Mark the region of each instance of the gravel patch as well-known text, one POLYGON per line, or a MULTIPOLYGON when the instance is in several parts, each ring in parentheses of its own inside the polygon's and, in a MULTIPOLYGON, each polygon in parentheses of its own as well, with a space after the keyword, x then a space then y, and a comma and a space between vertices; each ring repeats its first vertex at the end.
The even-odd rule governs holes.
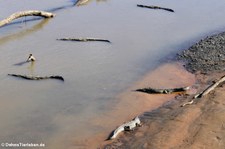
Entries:
POLYGON ((225 32, 219 34, 211 36, 201 40, 189 48, 185 50, 178 54, 178 59, 186 62, 185 65, 186 69, 191 72, 194 73, 198 71, 202 73, 208 73, 214 71, 219 71, 217 72, 224 71, 225 69, 225 32))

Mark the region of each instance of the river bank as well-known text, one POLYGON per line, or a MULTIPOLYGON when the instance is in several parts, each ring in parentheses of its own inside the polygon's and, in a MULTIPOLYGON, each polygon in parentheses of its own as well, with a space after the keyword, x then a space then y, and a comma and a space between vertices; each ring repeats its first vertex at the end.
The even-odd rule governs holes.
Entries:
MULTIPOLYGON (((208 95, 195 101, 195 104, 181 107, 181 105, 192 99, 194 94, 201 91, 208 86, 214 81, 224 75, 224 69, 225 33, 211 36, 200 41, 181 53, 178 54, 178 59, 186 62, 185 67, 189 72, 192 72, 196 81, 191 86, 193 91, 189 94, 179 95, 173 98, 173 100, 163 105, 159 108, 145 113, 140 116, 143 123, 142 127, 137 129, 131 133, 125 133, 120 136, 119 137, 103 147, 108 149, 115 148, 152 148, 156 149, 183 148, 224 148, 225 142, 225 126, 224 122, 225 104, 224 98, 225 94, 223 91, 225 87, 222 85, 217 88, 208 95)), ((150 97, 152 95, 145 95, 150 97)), ((176 79, 180 81, 180 78, 176 79)))
MULTIPOLYGON (((111 110, 103 114, 99 114, 99 117, 93 119, 89 122, 96 127, 102 127, 92 138, 84 138, 80 137, 79 140, 73 141, 72 146, 76 148, 101 148, 105 145, 114 141, 112 140, 106 140, 109 136, 111 131, 113 130, 119 125, 123 123, 132 119, 138 115, 142 115, 144 111, 154 110, 166 103, 170 103, 174 98, 177 94, 152 95, 142 93, 134 91, 138 88, 147 87, 150 85, 156 88, 174 88, 182 86, 192 86, 195 82, 195 76, 188 72, 183 68, 182 64, 175 62, 171 63, 165 63, 161 65, 154 70, 146 74, 146 75, 124 91, 115 97, 118 103, 113 106, 106 107, 111 110)), ((192 94, 193 90, 186 92, 188 94, 192 94)), ((118 137, 124 137, 123 132, 118 137)))
POLYGON ((168 88, 193 85, 196 81, 193 75, 185 71, 181 64, 168 64, 165 58, 190 45, 198 39, 202 38, 206 34, 223 30, 225 22, 223 18, 225 1, 219 0, 215 3, 209 0, 188 0, 180 2, 176 0, 162 1, 144 1, 126 0, 122 2, 118 0, 92 0, 84 5, 78 7, 74 5, 75 1, 49 0, 40 2, 33 0, 24 0, 20 1, 1 1, 0 20, 16 12, 27 10, 38 10, 54 12, 56 16, 51 19, 38 19, 32 22, 33 18, 27 17, 16 20, 11 24, 1 28, 0 41, 1 50, 0 52, 1 66, 0 78, 1 82, 0 89, 0 117, 1 121, 0 130, 0 137, 1 143, 9 142, 16 143, 44 143, 50 149, 98 148, 100 143, 107 144, 113 141, 104 141, 115 128, 125 122, 130 120, 146 111, 151 111, 174 99, 176 95, 150 95, 132 91, 143 87, 168 88), (63 76, 64 82, 54 80, 32 81, 11 77, 6 74, 19 74, 39 76, 58 75, 63 76), (93 42, 64 42, 55 39, 66 38, 103 38, 111 41, 111 43, 93 42), (174 13, 161 10, 144 9, 137 7, 137 4, 162 6, 174 9, 174 13), (26 60, 31 52, 37 59, 34 64, 14 65, 26 60))

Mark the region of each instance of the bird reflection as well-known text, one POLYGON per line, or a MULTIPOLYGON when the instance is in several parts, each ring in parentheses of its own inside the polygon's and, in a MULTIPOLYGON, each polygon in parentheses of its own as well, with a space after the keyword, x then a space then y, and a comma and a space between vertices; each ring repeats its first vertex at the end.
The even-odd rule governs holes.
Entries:
POLYGON ((28 68, 29 70, 31 75, 35 74, 34 73, 35 63, 35 61, 31 61, 30 66, 28 68))

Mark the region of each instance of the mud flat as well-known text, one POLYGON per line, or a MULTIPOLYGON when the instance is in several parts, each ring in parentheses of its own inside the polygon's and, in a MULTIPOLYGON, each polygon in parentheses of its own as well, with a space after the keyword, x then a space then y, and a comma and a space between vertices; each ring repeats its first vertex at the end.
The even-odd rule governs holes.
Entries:
POLYGON ((194 104, 181 107, 181 105, 193 99, 194 94, 202 91, 214 81, 224 75, 225 53, 225 33, 219 33, 221 34, 214 35, 201 40, 189 48, 179 53, 177 57, 179 61, 185 62, 184 67, 195 76, 196 81, 192 86, 192 92, 189 94, 178 95, 174 97, 172 101, 168 102, 157 109, 146 112, 141 115, 141 121, 143 122, 143 126, 130 133, 125 133, 103 147, 107 149, 118 148, 124 149, 131 148, 142 148, 167 149, 171 148, 176 149, 202 148, 207 149, 215 148, 219 149, 223 149, 225 145, 225 116, 224 118, 225 110, 225 95, 224 91, 225 87, 223 84, 218 87, 208 95, 199 99, 195 100, 194 104))
MULTIPOLYGON (((97 118, 90 120, 93 125, 102 127, 102 131, 96 132, 96 134, 93 138, 85 140, 87 141, 82 143, 87 148, 104 148, 104 145, 118 141, 117 138, 114 140, 106 140, 109 136, 112 130, 113 130, 120 125, 132 119, 138 115, 142 115, 146 111, 153 110, 159 107, 165 103, 171 102, 177 94, 168 94, 158 95, 156 94, 152 95, 135 91, 136 89, 144 87, 148 87, 150 86, 156 88, 174 88, 182 86, 190 86, 195 83, 195 79, 194 75, 186 71, 182 65, 182 64, 175 62, 171 63, 167 63, 163 64, 159 67, 152 71, 148 73, 142 78, 133 84, 123 92, 115 97, 118 102, 113 106, 108 107, 111 111, 101 115, 97 118)), ((118 135, 118 139, 125 137, 129 132, 121 133, 118 135)), ((74 142, 73 146, 78 146, 81 142, 74 142)), ((192 92, 186 92, 189 94, 192 92)))

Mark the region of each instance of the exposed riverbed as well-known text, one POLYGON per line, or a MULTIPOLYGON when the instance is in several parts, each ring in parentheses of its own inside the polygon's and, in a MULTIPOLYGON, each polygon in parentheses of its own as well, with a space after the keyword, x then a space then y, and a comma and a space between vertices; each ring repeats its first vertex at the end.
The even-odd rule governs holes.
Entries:
MULTIPOLYGON (((138 112, 131 115, 125 113, 123 117, 128 119, 134 115, 143 112, 148 108, 142 109, 141 103, 139 108, 135 103, 117 97, 136 82, 148 72, 153 70, 166 59, 179 51, 188 47, 197 40, 204 36, 224 29, 225 23, 223 19, 225 1, 220 0, 216 3, 209 0, 205 1, 180 1, 176 0, 156 1, 114 0, 98 1, 92 1, 79 7, 73 6, 73 1, 43 1, 25 0, 19 1, 13 0, 0 2, 0 20, 17 11, 34 9, 51 11, 57 14, 55 18, 45 20, 25 21, 33 18, 27 17, 16 21, 11 25, 0 28, 0 117, 1 121, 0 128, 0 142, 23 142, 44 143, 50 148, 74 148, 87 147, 88 139, 98 136, 99 131, 101 136, 107 136, 110 130, 123 120, 119 116, 119 111, 125 111, 129 107, 136 107, 138 112), (9 77, 8 73, 43 75, 61 75, 66 79, 64 83, 54 80, 38 81, 30 81, 9 77), (108 39, 113 43, 92 42, 86 43, 57 41, 56 39, 64 37, 92 37, 108 39), (158 5, 174 9, 175 13, 168 12, 161 10, 154 10, 138 8, 136 4, 158 5), (29 63, 19 66, 13 65, 26 59, 31 52, 38 59, 33 65, 29 63), (114 112, 116 106, 117 115, 113 120, 113 125, 105 127, 107 119, 106 115, 114 112)), ((159 106, 151 101, 153 105, 159 106)), ((95 141, 101 142, 101 139, 95 141)))
MULTIPOLYGON (((176 149, 183 149, 202 148, 209 149, 214 148, 219 149, 223 149, 225 143, 224 130, 224 113, 225 109, 224 98, 224 83, 221 82, 218 86, 213 89, 207 94, 199 98, 193 98, 197 94, 193 92, 183 95, 179 95, 175 97, 173 101, 166 104, 157 109, 145 113, 141 115, 143 127, 133 133, 129 133, 119 138, 109 145, 107 145, 103 148, 109 149, 114 148, 139 148, 176 149), (183 106, 189 101, 193 101, 194 103, 183 106)), ((185 67, 192 72, 196 79, 195 83, 191 85, 191 90, 200 93, 220 79, 224 74, 225 33, 224 32, 203 39, 198 42, 179 54, 178 58, 183 61, 185 61, 185 67)), ((192 83, 187 77, 182 79, 192 83)), ((142 99, 148 100, 148 98, 144 97, 142 99)), ((179 80, 182 78, 176 77, 179 80)), ((170 79, 173 84, 173 79, 170 79)), ((188 76, 183 74, 182 74, 182 76, 188 76)))

